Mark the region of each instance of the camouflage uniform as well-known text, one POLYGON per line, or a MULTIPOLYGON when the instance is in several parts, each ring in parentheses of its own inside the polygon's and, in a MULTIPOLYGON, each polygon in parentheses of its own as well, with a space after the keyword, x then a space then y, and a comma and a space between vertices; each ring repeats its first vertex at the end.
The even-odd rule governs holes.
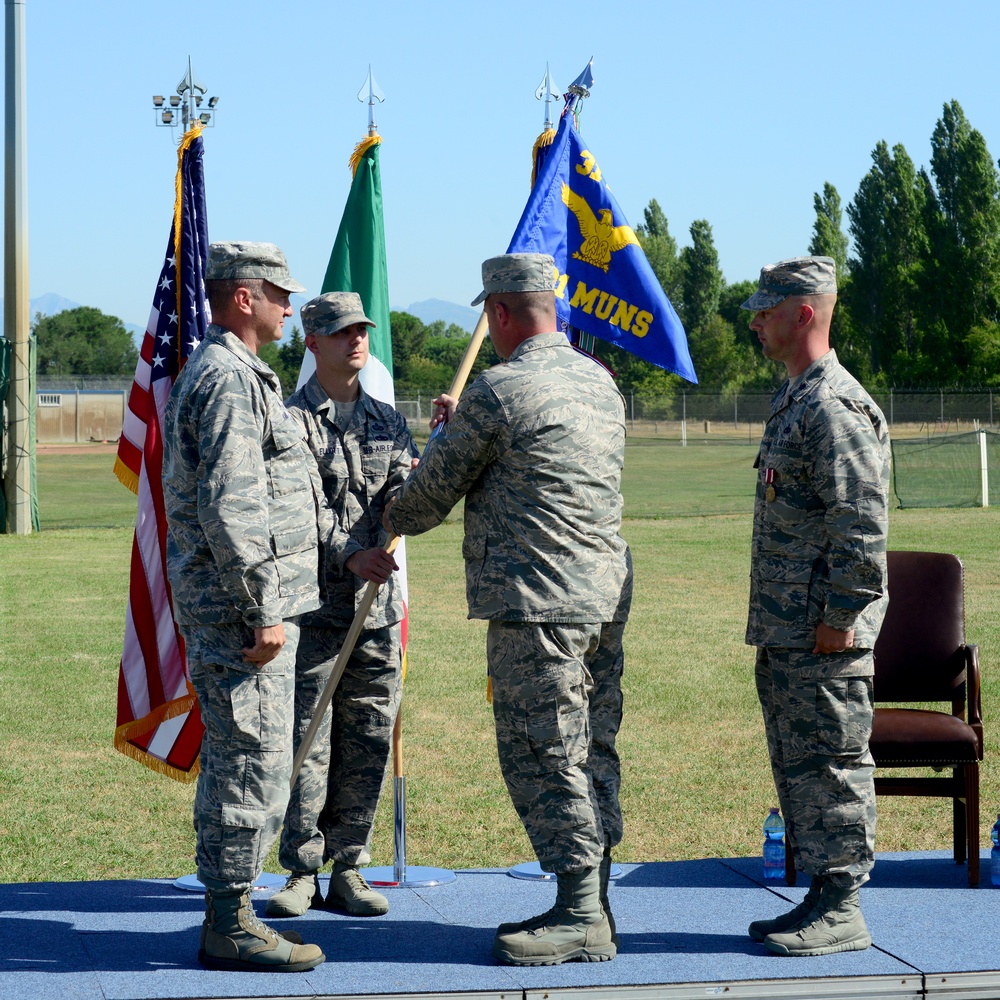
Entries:
POLYGON ((832 349, 776 393, 758 457, 747 643, 757 646, 756 681, 764 716, 771 762, 788 837, 803 872, 829 876, 846 889, 866 882, 874 857, 875 802, 872 759, 867 746, 872 724, 873 649, 887 605, 886 570, 887 499, 890 456, 888 431, 884 416, 868 394, 839 363, 832 349), (813 653, 819 622, 840 631, 854 630, 854 648, 830 654, 813 653))
MULTIPOLYGON (((289 871, 316 871, 329 859, 361 866, 370 860, 368 846, 391 749, 392 731, 400 699, 402 597, 394 575, 380 587, 310 753, 303 764, 290 799, 281 839, 280 862, 289 871)), ((387 500, 409 474, 416 449, 404 418, 392 407, 370 396, 362 388, 347 426, 338 426, 335 405, 314 376, 286 401, 290 413, 303 428, 309 448, 315 456, 326 496, 341 528, 333 538, 327 572, 328 599, 323 607, 304 616, 295 671, 295 749, 303 739, 368 583, 344 568, 350 555, 387 543, 380 520, 387 500)))
POLYGON ((625 431, 623 399, 605 370, 574 351, 561 332, 532 336, 515 349, 507 363, 483 373, 464 394, 455 414, 429 448, 388 514, 394 532, 416 535, 440 523, 461 497, 465 496, 465 558, 469 618, 490 619, 487 642, 500 765, 512 799, 543 868, 571 873, 598 866, 607 841, 613 846, 622 838, 618 803, 619 767, 614 741, 621 721, 621 639, 631 596, 631 573, 627 547, 619 534, 622 506, 620 487, 625 431))
POLYGON ((318 565, 334 526, 300 425, 284 410, 276 375, 232 333, 213 325, 178 377, 168 402, 164 438, 164 497, 168 526, 167 565, 175 618, 185 639, 190 670, 206 726, 195 806, 198 876, 210 890, 248 888, 259 873, 283 816, 292 759, 293 668, 300 614, 319 608, 318 565), (241 648, 254 646, 253 628, 284 625, 286 641, 277 658, 262 666, 242 661, 241 648))

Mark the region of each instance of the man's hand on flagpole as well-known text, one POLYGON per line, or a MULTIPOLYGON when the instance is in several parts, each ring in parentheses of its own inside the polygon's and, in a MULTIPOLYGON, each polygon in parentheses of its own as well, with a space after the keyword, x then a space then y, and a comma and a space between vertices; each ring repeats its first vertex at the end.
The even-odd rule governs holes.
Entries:
POLYGON ((433 431, 440 425, 449 422, 453 416, 458 402, 457 398, 444 393, 432 400, 435 409, 429 424, 430 430, 433 431))
POLYGON ((345 562, 345 567, 359 577, 380 584, 386 583, 394 570, 399 569, 392 555, 380 548, 376 547, 370 549, 353 553, 345 562))
POLYGON ((243 648, 244 660, 261 666, 271 661, 278 655, 286 640, 282 622, 272 626, 254 628, 254 635, 255 645, 251 648, 243 648))

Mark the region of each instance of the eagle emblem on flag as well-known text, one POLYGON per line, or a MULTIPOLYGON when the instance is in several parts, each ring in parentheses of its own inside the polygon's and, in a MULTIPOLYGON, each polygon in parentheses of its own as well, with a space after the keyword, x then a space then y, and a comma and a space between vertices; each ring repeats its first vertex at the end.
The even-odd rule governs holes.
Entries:
POLYGON ((564 182, 561 189, 562 200, 576 217, 584 241, 579 249, 572 254, 574 258, 601 268, 606 274, 609 270, 612 254, 630 244, 638 245, 638 241, 631 227, 626 224, 614 227, 612 211, 603 207, 598 218, 584 197, 571 190, 564 182))

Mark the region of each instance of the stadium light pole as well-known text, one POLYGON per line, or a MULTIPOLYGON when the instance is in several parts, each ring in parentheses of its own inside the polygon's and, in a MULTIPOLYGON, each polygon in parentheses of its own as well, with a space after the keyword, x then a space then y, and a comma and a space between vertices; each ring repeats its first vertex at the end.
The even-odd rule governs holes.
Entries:
POLYGON ((32 531, 31 505, 29 302, 26 176, 25 23, 25 0, 5 0, 5 157, 4 222, 4 336, 13 346, 11 378, 7 398, 9 444, 4 482, 7 533, 27 535, 32 531))
POLYGON ((195 121, 200 121, 203 127, 214 127, 215 109, 219 100, 218 95, 206 98, 207 88, 194 74, 191 59, 189 55, 187 71, 178 84, 174 95, 153 95, 154 124, 158 127, 174 128, 181 124, 183 135, 195 121), (200 110, 204 103, 205 111, 200 110))

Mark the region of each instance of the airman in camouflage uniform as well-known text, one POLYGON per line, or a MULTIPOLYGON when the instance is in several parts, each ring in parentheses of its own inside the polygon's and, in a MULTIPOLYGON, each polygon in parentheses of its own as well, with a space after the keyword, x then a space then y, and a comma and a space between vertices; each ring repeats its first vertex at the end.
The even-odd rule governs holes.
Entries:
POLYGON ((756 312, 751 324, 767 357, 785 364, 789 378, 775 396, 758 455, 747 643, 757 647, 756 684, 763 711, 771 763, 788 839, 798 867, 812 878, 804 903, 778 918, 752 922, 749 933, 779 955, 814 955, 867 948, 872 943, 860 910, 858 889, 867 879, 874 860, 875 800, 871 752, 873 649, 887 605, 886 546, 890 446, 884 414, 829 349, 829 327, 836 296, 836 264, 830 257, 803 257, 763 267, 758 290, 742 307, 756 312))
POLYGON ((513 253, 483 263, 484 291, 473 304, 484 301, 492 342, 505 363, 479 375, 456 408, 448 396, 436 401, 448 412, 443 433, 437 436, 387 514, 386 522, 398 535, 418 534, 439 524, 464 495, 464 549, 469 617, 488 619, 487 648, 500 765, 511 797, 542 867, 558 877, 557 906, 536 918, 499 927, 493 955, 514 964, 553 964, 579 957, 595 960, 614 958, 617 946, 606 897, 611 848, 622 838, 618 793, 620 775, 615 740, 621 720, 622 635, 632 593, 628 549, 619 532, 622 510, 620 487, 625 431, 624 401, 605 368, 575 351, 556 327, 551 256, 513 253))
POLYGON ((370 888, 357 869, 370 860, 369 843, 392 744, 392 731, 400 700, 402 596, 392 571, 396 563, 383 551, 387 540, 381 522, 385 504, 409 474, 417 452, 404 417, 391 406, 368 395, 358 378, 368 359, 368 327, 375 325, 365 314, 359 294, 330 291, 310 301, 301 310, 306 347, 315 355, 317 371, 285 404, 302 429, 319 468, 325 494, 339 523, 327 566, 328 602, 303 617, 295 680, 295 752, 308 729, 369 580, 382 583, 291 794, 281 838, 280 862, 292 873, 284 889, 269 900, 266 913, 273 916, 296 916, 321 903, 316 875, 328 859, 334 862, 326 905, 361 916, 387 913, 388 900, 370 888))
POLYGON ((256 356, 260 345, 280 338, 284 318, 291 314, 288 292, 304 290, 290 275, 283 254, 274 245, 242 242, 211 245, 205 283, 215 322, 176 380, 165 414, 163 482, 168 533, 167 566, 175 618, 185 640, 188 665, 205 726, 194 809, 198 875, 208 891, 199 958, 207 967, 243 971, 299 971, 315 967, 325 959, 318 946, 289 941, 256 919, 248 894, 278 833, 287 798, 292 759, 293 678, 300 615, 319 607, 318 565, 334 524, 300 425, 285 411, 276 375, 256 356))

